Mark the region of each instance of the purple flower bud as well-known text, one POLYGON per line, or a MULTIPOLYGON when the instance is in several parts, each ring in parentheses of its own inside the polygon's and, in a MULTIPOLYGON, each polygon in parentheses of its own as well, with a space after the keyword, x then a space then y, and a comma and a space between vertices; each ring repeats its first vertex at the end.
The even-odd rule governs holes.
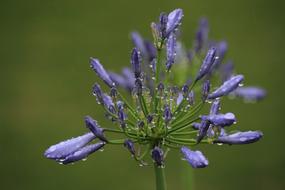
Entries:
POLYGON ((85 119, 85 123, 87 128, 97 137, 101 140, 107 142, 107 140, 104 134, 104 129, 101 128, 97 123, 97 121, 96 121, 89 116, 86 116, 85 119))
POLYGON ((185 98, 188 94, 189 90, 189 87, 186 83, 184 86, 183 84, 182 91, 185 98))
POLYGON ((135 76, 135 78, 140 78, 141 76, 141 56, 139 51, 135 48, 132 51, 131 58, 131 62, 135 76))
POLYGON ((143 56, 146 56, 147 53, 145 45, 144 40, 138 32, 132 32, 131 34, 131 38, 133 42, 133 43, 137 49, 141 52, 143 56))
POLYGON ((138 96, 141 96, 142 94, 142 89, 143 85, 141 79, 139 78, 138 77, 135 81, 135 90, 138 96))
POLYGON ((191 90, 188 95, 188 101, 191 106, 193 106, 195 102, 195 99, 194 92, 195 91, 191 90))
POLYGON ((195 80, 197 81, 204 77, 207 73, 208 74, 216 58, 216 48, 212 47, 214 48, 209 49, 205 58, 202 64, 198 73, 198 75, 197 75, 195 80))
POLYGON ((45 152, 44 155, 46 158, 60 160, 58 159, 62 159, 74 152, 83 147, 97 137, 91 132, 90 132, 81 136, 75 137, 77 138, 72 138, 61 142, 48 148, 45 152))
POLYGON ((166 65, 167 71, 169 71, 174 63, 175 62, 176 48, 176 38, 174 34, 172 33, 169 37, 167 41, 166 48, 167 52, 166 50, 167 58, 166 65))
POLYGON ((215 100, 212 104, 210 111, 210 115, 215 115, 219 113, 220 107, 220 100, 215 100))
POLYGON ((196 33, 195 51, 198 52, 200 52, 203 47, 206 43, 208 39, 208 34, 209 30, 208 21, 206 18, 201 18, 199 22, 199 27, 196 33))
POLYGON ((226 41, 222 41, 217 44, 217 48, 218 58, 219 56, 218 60, 218 64, 220 64, 224 58, 226 53, 228 49, 228 45, 226 41))
POLYGON ((184 98, 182 93, 179 93, 177 98, 176 101, 176 105, 181 105, 179 104, 183 101, 183 97, 184 98))
POLYGON ((111 113, 115 113, 116 112, 115 109, 114 104, 111 97, 106 94, 103 94, 103 99, 104 105, 111 113))
POLYGON ((139 121, 137 124, 138 128, 142 129, 145 125, 146 124, 142 121, 139 121))
POLYGON ((167 124, 168 123, 169 123, 172 118, 172 115, 171 110, 169 106, 170 105, 165 105, 164 109, 164 113, 163 118, 167 124))
POLYGON ((116 73, 110 72, 109 71, 109 75, 111 79, 111 80, 115 82, 115 84, 128 90, 131 91, 133 87, 133 83, 132 85, 129 84, 131 83, 122 76, 116 73))
POLYGON ((202 90, 202 99, 204 102, 207 98, 210 91, 210 82, 211 81, 207 80, 203 83, 202 90))
POLYGON ((135 149, 133 141, 132 141, 128 139, 126 141, 125 139, 124 146, 125 147, 129 150, 132 155, 135 155, 135 149))
POLYGON ((147 118, 147 122, 148 124, 152 122, 154 118, 153 115, 148 115, 147 118))
POLYGON ((262 138, 263 134, 262 132, 258 131, 248 131, 246 132, 238 132, 230 135, 226 135, 218 137, 218 139, 213 142, 216 143, 220 143, 232 145, 239 144, 246 144, 253 143, 257 141, 261 138, 262 138))
POLYGON ((103 93, 101 89, 99 84, 95 83, 95 85, 93 87, 93 95, 96 96, 97 102, 101 104, 105 103, 103 101, 103 93))
POLYGON ((164 163, 164 154, 162 149, 158 147, 155 147, 152 151, 152 157, 157 166, 162 166, 164 163))
POLYGON ((192 128, 196 130, 199 130, 201 126, 201 123, 194 122, 193 124, 192 122, 192 128))
POLYGON ((110 87, 116 86, 115 85, 115 84, 111 79, 109 75, 100 63, 98 59, 92 58, 91 59, 90 57, 91 67, 102 80, 110 87))
POLYGON ((110 95, 112 98, 116 98, 118 93, 116 87, 112 87, 110 91, 110 95))
POLYGON ((207 131, 208 131, 210 125, 209 121, 202 119, 201 124, 199 128, 199 132, 197 138, 197 143, 200 143, 203 138, 207 135, 207 131))
POLYGON ((164 84, 161 82, 160 82, 157 87, 157 88, 159 92, 159 93, 163 93, 164 89, 164 84))
POLYGON ((181 23, 182 17, 183 17, 183 13, 182 9, 175 9, 175 10, 168 14, 168 17, 166 31, 166 36, 169 36, 170 34, 170 33, 174 32, 181 23))
POLYGON ((194 52, 191 50, 187 52, 187 58, 189 63, 191 64, 193 60, 194 56, 194 52))
POLYGON ((228 61, 227 63, 221 65, 221 78, 223 82, 228 80, 229 79, 233 76, 234 66, 233 62, 232 61, 228 61))
POLYGON ((234 114, 232 113, 227 113, 225 114, 219 114, 215 115, 203 116, 202 117, 207 120, 212 124, 216 126, 220 126, 222 127, 229 126, 236 122, 236 119, 234 114))
POLYGON ((167 33, 166 33, 167 31, 166 30, 167 28, 168 16, 167 14, 163 12, 163 13, 160 14, 159 20, 160 32, 161 36, 163 39, 166 38, 167 33))
POLYGON ((148 60, 151 61, 155 59, 157 55, 157 51, 156 48, 155 48, 153 43, 148 41, 145 41, 145 46, 148 57, 148 60))
POLYGON ((116 101, 118 102, 116 103, 119 110, 124 109, 124 102, 120 101, 116 101))
POLYGON ((220 87, 210 94, 208 95, 208 99, 215 99, 217 98, 228 94, 235 90, 240 84, 243 80, 244 79, 243 75, 237 75, 235 76, 234 76, 225 82, 220 87))
POLYGON ((84 159, 91 154, 102 148, 105 144, 105 142, 99 142, 99 143, 88 145, 82 148, 81 148, 75 152, 69 155, 65 158, 61 160, 58 161, 63 164, 67 164, 71 163, 84 159))
POLYGON ((266 95, 266 91, 264 89, 257 87, 250 86, 248 87, 240 87, 236 89, 233 93, 234 95, 242 98, 247 101, 257 101, 263 99, 266 95))
POLYGON ((202 153, 201 151, 192 151, 188 148, 184 146, 181 149, 181 151, 184 156, 184 157, 193 168, 203 168, 207 166, 208 166, 209 162, 208 161, 202 153))
POLYGON ((118 105, 118 117, 120 124, 122 128, 125 128, 126 124, 125 122, 126 118, 126 115, 123 109, 120 109, 118 105))

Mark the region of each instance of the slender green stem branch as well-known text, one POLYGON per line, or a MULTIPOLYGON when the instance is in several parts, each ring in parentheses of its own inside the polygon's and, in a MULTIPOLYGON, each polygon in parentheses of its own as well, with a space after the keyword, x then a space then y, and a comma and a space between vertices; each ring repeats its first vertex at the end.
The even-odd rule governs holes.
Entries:
POLYGON ((155 163, 154 165, 155 172, 156 182, 156 190, 164 190, 168 189, 166 188, 166 184, 165 177, 164 168, 156 165, 155 163))

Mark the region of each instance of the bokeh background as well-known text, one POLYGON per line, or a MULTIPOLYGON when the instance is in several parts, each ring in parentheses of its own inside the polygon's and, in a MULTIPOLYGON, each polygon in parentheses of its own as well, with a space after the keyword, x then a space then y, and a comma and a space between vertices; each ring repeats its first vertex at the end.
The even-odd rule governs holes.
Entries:
MULTIPOLYGON (((89 56, 99 57, 106 68, 116 71, 129 64, 129 55, 132 47, 128 33, 134 29, 140 31, 143 36, 151 38, 149 24, 156 19, 161 11, 168 11, 179 7, 183 9, 185 14, 182 27, 184 43, 191 47, 198 20, 202 15, 209 18, 211 29, 210 38, 228 40, 230 50, 227 56, 234 60, 238 72, 246 76, 245 84, 262 86, 268 90, 268 98, 257 104, 245 104, 241 101, 226 101, 222 109, 235 112, 239 120, 238 129, 261 129, 264 133, 264 138, 260 142, 246 146, 203 146, 202 148, 210 163, 210 167, 194 171, 195 186, 197 190, 276 189, 285 189, 284 172, 285 166, 284 135, 284 70, 284 35, 285 31, 284 20, 284 1, 272 0, 241 0, 237 1, 219 0, 121 0, 83 0, 79 1, 71 0, 0 0, 0 63, 1 67, 0 80, 1 87, 0 110, 0 188, 4 190, 42 190, 59 189, 77 190, 96 189, 137 190, 154 189, 154 178, 152 168, 146 167, 141 168, 133 161, 125 149, 117 147, 106 147, 104 152, 92 155, 87 161, 68 166, 60 165, 43 157, 43 151, 50 145, 62 140, 85 132, 83 117, 88 114, 96 117, 102 126, 109 125, 103 117, 102 110, 96 103, 90 92, 91 87, 97 78, 89 67, 89 56)), ((166 170, 169 189, 183 189, 183 168, 190 166, 180 160, 181 156, 178 152, 172 151, 168 160, 166 170)))

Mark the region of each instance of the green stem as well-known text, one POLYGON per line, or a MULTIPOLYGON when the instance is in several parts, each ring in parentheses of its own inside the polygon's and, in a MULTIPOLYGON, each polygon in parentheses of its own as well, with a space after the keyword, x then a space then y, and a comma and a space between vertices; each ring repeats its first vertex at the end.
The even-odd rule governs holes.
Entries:
POLYGON ((156 190, 164 190, 168 189, 166 187, 165 175, 164 172, 164 168, 156 165, 155 163, 154 165, 156 180, 156 190))

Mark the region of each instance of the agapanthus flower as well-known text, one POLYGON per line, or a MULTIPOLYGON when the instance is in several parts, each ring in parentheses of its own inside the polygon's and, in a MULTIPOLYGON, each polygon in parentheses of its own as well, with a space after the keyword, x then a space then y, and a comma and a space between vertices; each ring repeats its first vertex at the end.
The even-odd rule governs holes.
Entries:
POLYGON ((152 23, 151 27, 154 39, 153 43, 141 36, 136 31, 130 35, 135 46, 132 50, 130 58, 131 64, 123 69, 121 74, 106 71, 97 58, 91 58, 91 67, 107 86, 106 90, 96 83, 93 87, 92 92, 103 109, 107 117, 116 128, 101 126, 90 116, 85 117, 86 127, 90 132, 75 138, 67 140, 52 146, 46 150, 44 156, 64 164, 72 163, 83 159, 105 146, 120 145, 129 151, 133 159, 141 165, 147 165, 148 161, 147 157, 152 159, 157 172, 162 172, 167 160, 167 154, 170 149, 180 149, 183 156, 193 168, 204 168, 210 163, 199 150, 194 151, 188 148, 202 144, 246 144, 256 142, 262 137, 262 132, 254 131, 232 133, 231 129, 235 130, 233 124, 238 121, 234 113, 221 111, 223 96, 234 96, 241 97, 247 100, 261 100, 265 95, 265 91, 259 88, 251 87, 240 87, 244 79, 243 75, 235 75, 232 63, 226 60, 226 54, 228 47, 225 41, 218 42, 208 39, 208 20, 201 20, 194 47, 189 50, 185 49, 177 32, 178 28, 182 21, 183 13, 182 9, 175 9, 173 12, 160 14, 158 23, 152 23), (121 86, 129 92, 129 97, 123 96, 121 86), (189 57, 186 52, 191 52, 191 60, 189 57), (117 135, 109 135, 116 132, 117 135), (117 139, 118 135, 122 137, 117 139))

